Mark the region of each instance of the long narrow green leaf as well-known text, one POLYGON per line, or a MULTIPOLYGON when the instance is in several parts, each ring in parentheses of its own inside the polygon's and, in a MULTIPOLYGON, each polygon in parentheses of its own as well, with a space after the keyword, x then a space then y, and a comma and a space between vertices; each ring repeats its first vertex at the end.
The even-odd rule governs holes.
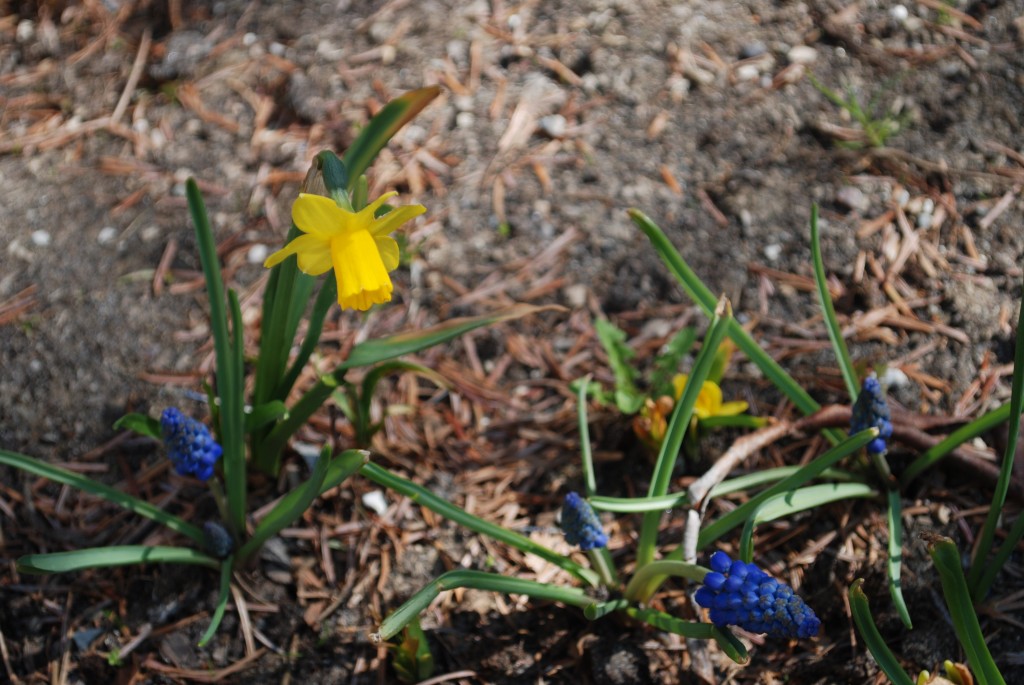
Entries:
POLYGON ((582 589, 565 587, 467 569, 446 572, 424 587, 382 622, 377 633, 373 636, 375 641, 388 640, 396 634, 430 605, 433 600, 443 592, 458 588, 478 589, 510 594, 520 594, 534 598, 560 602, 583 609, 590 607, 594 602, 582 589))
POLYGON ((204 536, 201 529, 145 501, 127 494, 97 481, 57 466, 51 465, 28 456, 0 449, 0 463, 76 488, 91 495, 101 498, 163 525, 190 538, 199 544, 203 544, 204 536))
POLYGON ((991 563, 986 566, 979 583, 978 596, 986 597, 996 577, 1024 537, 1024 515, 1019 514, 1017 519, 998 549, 991 563))
POLYGON ((940 442, 927 450, 912 462, 904 471, 900 479, 901 489, 905 488, 912 480, 946 456, 959 446, 988 431, 1007 420, 1010 415, 1010 404, 1006 403, 956 430, 940 442))
POLYGON ((307 330, 297 355, 283 377, 272 392, 274 397, 283 398, 287 397, 316 347, 321 336, 326 315, 337 298, 337 286, 335 278, 327 277, 323 282, 314 305, 307 330))
POLYGON ((899 662, 878 630, 871 613, 867 598, 863 590, 863 579, 857 579, 849 589, 849 600, 854 621, 859 633, 866 644, 870 653, 891 682, 895 685, 914 685, 913 679, 904 671, 899 662))
POLYGON ((594 496, 587 499, 595 510, 619 513, 633 513, 662 512, 680 506, 689 504, 689 496, 686 491, 655 497, 620 498, 614 497, 594 496))
POLYGON ((251 412, 245 415, 245 432, 250 433, 275 422, 287 416, 288 412, 287 406, 281 400, 273 400, 262 405, 254 407, 251 412))
MULTIPOLYGON (((203 199, 194 178, 186 181, 186 195, 195 230, 209 301, 211 328, 214 338, 217 378, 217 393, 221 400, 219 436, 223 446, 223 462, 228 493, 229 528, 236 537, 244 530, 245 496, 245 447, 243 439, 244 414, 243 379, 239 374, 232 338, 229 332, 225 293, 214 238, 203 199)), ((235 330, 241 344, 242 329, 235 330)))
POLYGON ((230 594, 230 583, 232 572, 234 565, 234 556, 229 556, 224 562, 221 567, 221 573, 218 598, 216 607, 210 624, 198 643, 198 647, 203 647, 212 639, 223 619, 230 594))
POLYGON ((579 384, 577 395, 577 416, 585 494, 587 499, 592 500, 596 494, 596 480, 589 429, 588 410, 588 389, 591 378, 588 374, 579 384))
POLYGON ((442 91, 437 85, 408 92, 388 103, 376 114, 360 132, 356 139, 344 154, 343 162, 349 176, 349 191, 353 190, 356 181, 366 170, 381 150, 402 126, 411 120, 435 98, 442 91))
POLYGON ((130 413, 117 420, 113 426, 114 430, 129 430, 141 435, 152 438, 158 441, 162 439, 160 421, 144 414, 134 413, 130 413))
POLYGON ((354 346, 348 358, 331 373, 323 377, 291 408, 288 418, 277 425, 265 439, 261 449, 266 453, 279 454, 288 440, 315 412, 341 383, 345 374, 349 369, 368 366, 406 354, 412 353, 448 341, 474 329, 544 311, 565 311, 559 306, 536 306, 519 304, 488 315, 452 319, 433 327, 420 331, 408 332, 369 341, 354 346))
MULTIPOLYGON (((685 261, 658 226, 639 209, 631 209, 627 212, 634 222, 645 234, 688 296, 710 317, 716 307, 716 298, 685 261)), ((762 373, 780 389, 804 415, 810 415, 822 408, 778 363, 774 361, 734 319, 729 325, 728 335, 742 352, 761 369, 762 373)), ((841 431, 830 429, 823 432, 834 445, 844 439, 841 431)))
POLYGON ((1022 303, 1019 314, 1014 356, 1014 370, 1011 383, 1010 411, 1007 440, 999 475, 991 504, 977 545, 968 576, 968 582, 975 602, 982 601, 987 588, 981 588, 981 579, 994 542, 995 532, 999 522, 1009 489, 1020 431, 1022 409, 1024 411, 1024 333, 1024 303, 1022 303))
POLYGON ((745 665, 749 660, 749 656, 744 645, 727 628, 718 628, 712 624, 686 621, 656 609, 633 607, 625 607, 624 612, 635 620, 641 621, 664 631, 695 639, 714 639, 725 654, 736 663, 745 665))
MULTIPOLYGON (((252 536, 238 552, 238 559, 243 563, 269 539, 299 518, 319 495, 331 461, 330 455, 331 451, 330 446, 325 446, 321 452, 312 473, 307 481, 300 487, 293 490, 283 497, 256 528, 252 536)), ((353 473, 364 463, 364 458, 359 452, 350 455, 346 462, 351 462, 349 474, 353 473)))
MULTIPOLYGON (((223 462, 224 476, 227 504, 228 521, 237 540, 245 529, 245 518, 247 510, 247 469, 245 449, 245 407, 244 334, 240 305, 237 294, 233 289, 228 289, 228 300, 232 334, 230 353, 231 372, 225 383, 218 383, 221 400, 221 424, 225 431, 223 462)), ((223 377, 223 360, 218 359, 218 372, 223 377)))
POLYGON ((854 435, 802 467, 795 473, 755 496, 739 507, 721 517, 702 530, 698 537, 697 549, 702 549, 735 527, 746 521, 763 502, 777 495, 797 488, 816 477, 845 457, 861 448, 877 436, 877 429, 870 428, 854 435))
MULTIPOLYGON (((737 492, 741 492, 781 480, 794 474, 800 470, 801 466, 786 466, 756 471, 724 481, 713 487, 709 493, 708 498, 720 497, 737 492)), ((860 482, 860 478, 848 472, 838 469, 826 469, 819 477, 834 481, 847 482, 860 482)))
POLYGON ((764 501, 746 521, 740 539, 741 559, 748 563, 752 561, 752 546, 753 536, 756 525, 792 515, 809 509, 813 509, 833 502, 847 499, 876 497, 879 493, 866 484, 860 483, 827 483, 805 487, 776 495, 764 501))
POLYGON ((219 561, 195 549, 178 547, 129 545, 101 547, 64 552, 24 555, 17 560, 17 568, 19 572, 31 574, 62 573, 97 568, 120 566, 147 563, 174 563, 200 565, 219 569, 219 561))
POLYGON ((824 317, 824 322, 845 383, 852 402, 855 402, 859 391, 856 372, 835 313, 834 307, 828 287, 821 250, 817 203, 813 203, 811 210, 811 247, 817 293, 824 317))
MULTIPOLYGON (((682 359, 692 348, 696 341, 696 330, 692 327, 688 326, 679 330, 667 343, 664 351, 656 357, 650 381, 650 386, 653 398, 665 394, 674 395, 673 379, 679 370, 682 359)), ((712 376, 713 372, 709 376, 710 380, 715 380, 712 376)))
POLYGON ((929 543, 929 552, 939 573, 944 595, 957 636, 964 650, 976 679, 979 685, 1005 685, 1005 682, 989 651, 971 600, 971 595, 961 565, 960 554, 955 544, 948 538, 935 536, 929 543))
POLYGON ((890 594, 903 623, 908 629, 912 629, 912 621, 902 592, 901 575, 903 556, 903 532, 901 514, 902 505, 900 493, 897 489, 889 489, 887 500, 887 518, 889 537, 887 567, 887 578, 890 594))
MULTIPOLYGON (((712 317, 710 326, 681 396, 674 409, 658 455, 648 493, 648 497, 658 497, 666 495, 685 435, 689 427, 695 405, 714 360, 717 349, 725 337, 731 317, 731 310, 727 301, 723 301, 712 317)), ((644 513, 637 553, 637 566, 641 567, 653 561, 662 512, 654 511, 644 513)))
POLYGON ((475 516, 439 497, 420 485, 392 473, 371 462, 362 467, 361 474, 376 483, 408 497, 416 503, 476 533, 482 534, 548 561, 565 570, 591 586, 597 586, 600 579, 594 571, 583 567, 564 556, 519 534, 475 516))

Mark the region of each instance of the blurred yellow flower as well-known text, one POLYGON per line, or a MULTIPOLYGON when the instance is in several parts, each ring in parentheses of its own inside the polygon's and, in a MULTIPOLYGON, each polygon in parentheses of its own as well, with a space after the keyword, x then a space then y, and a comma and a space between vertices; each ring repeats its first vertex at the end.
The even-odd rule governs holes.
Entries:
POLYGON ((373 305, 390 301, 393 285, 389 275, 399 264, 399 248, 395 240, 388 235, 404 223, 426 211, 420 204, 398 207, 378 218, 374 214, 386 201, 398 193, 392 192, 382 196, 358 212, 351 212, 340 207, 330 198, 318 195, 301 193, 292 208, 292 218, 296 226, 304 235, 298 236, 283 248, 269 256, 263 266, 271 268, 292 254, 296 255, 299 269, 308 275, 320 275, 334 268, 339 301, 340 307, 366 311, 373 305))
MULTIPOLYGON (((748 402, 742 401, 722 402, 722 390, 714 381, 706 380, 703 384, 693 409, 693 415, 699 419, 705 419, 715 416, 734 416, 745 412, 748 408, 748 402)), ((673 384, 675 391, 675 397, 677 401, 682 395, 688 379, 688 374, 678 374, 673 379, 673 384)))

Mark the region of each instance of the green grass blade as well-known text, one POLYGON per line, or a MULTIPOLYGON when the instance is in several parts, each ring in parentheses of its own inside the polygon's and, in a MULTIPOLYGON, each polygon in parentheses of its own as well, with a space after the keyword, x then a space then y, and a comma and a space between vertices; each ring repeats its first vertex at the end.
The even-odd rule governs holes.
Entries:
POLYGON ((744 645, 726 628, 718 628, 709 623, 686 621, 661 611, 650 608, 626 607, 623 611, 633 619, 643 622, 664 631, 695 639, 714 639, 726 655, 736 663, 745 664, 749 660, 749 656, 744 645))
POLYGON ((647 497, 625 498, 598 496, 589 497, 588 500, 595 510, 606 511, 617 513, 633 513, 662 512, 675 507, 689 504, 689 496, 687 492, 679 492, 656 497, 647 497))
POLYGON ((147 415, 136 413, 130 413, 117 420, 113 426, 114 430, 129 430, 141 435, 152 438, 158 441, 162 441, 162 435, 160 421, 147 415))
MULTIPOLYGON (((665 351, 658 355, 654 362, 650 385, 654 397, 665 395, 674 396, 673 378, 678 373, 682 359, 689 353, 696 341, 696 330, 690 326, 680 329, 665 346, 665 351)), ((712 376, 711 380, 715 380, 712 376)))
POLYGON ((829 290, 821 250, 819 223, 818 216, 819 212, 817 203, 813 203, 811 210, 811 244, 813 264, 819 302, 823 313, 825 325, 845 383, 852 402, 856 401, 859 390, 856 371, 854 366, 837 320, 834 307, 829 290))
MULTIPOLYGON (((724 481, 712 488, 708 495, 709 498, 713 498, 757 488, 763 485, 779 481, 796 473, 800 470, 801 466, 787 466, 757 471, 724 481)), ((827 469, 819 476, 833 481, 846 482, 860 482, 860 478, 848 472, 837 469, 827 469)))
POLYGON ((1024 536, 1024 514, 1018 514, 1018 518, 1001 544, 991 563, 987 564, 978 586, 978 596, 986 597, 996 577, 1001 570, 1024 536))
POLYGON ((616 404, 620 412, 627 415, 637 412, 643 404, 644 394, 637 389, 635 381, 636 371, 632 363, 636 353, 627 344, 625 332, 607 319, 599 318, 594 321, 594 328, 598 338, 607 356, 614 378, 614 395, 616 404))
POLYGON ((1009 488, 1019 436, 1022 410, 1024 406, 1024 333, 1024 302, 1019 313, 1014 356, 1014 369, 1011 384, 1010 412, 1006 447, 991 505, 980 536, 968 575, 968 584, 975 602, 980 602, 984 597, 981 586, 981 578, 994 542, 995 532, 1002 514, 1009 488))
POLYGON ((269 402, 255 407, 254 406, 253 410, 245 415, 245 429, 246 433, 251 433, 275 422, 287 416, 288 412, 287 406, 281 400, 273 400, 269 402))
MULTIPOLYGON (((186 195, 195 230, 209 301, 211 328, 214 340, 217 379, 217 393, 221 399, 219 433, 223 449, 223 459, 228 495, 229 526, 236 537, 244 530, 245 496, 245 449, 243 432, 244 420, 244 402, 243 391, 244 379, 240 376, 237 359, 238 351, 229 332, 225 293, 214 239, 205 205, 195 180, 191 178, 186 181, 186 195)), ((241 346, 242 327, 234 330, 238 338, 237 345, 241 346)), ((237 296, 232 303, 237 308, 237 296)))
MULTIPOLYGON (((732 318, 728 302, 724 300, 713 315, 710 326, 694 364, 683 392, 674 409, 658 455, 647 497, 658 497, 667 494, 671 479, 685 435, 689 427, 695 405, 715 358, 716 351, 725 337, 728 325, 732 318)), ((662 511, 644 513, 637 554, 637 566, 641 567, 653 561, 662 511)))
POLYGON ((877 429, 870 428, 854 435, 802 467, 795 473, 755 496, 739 507, 727 513, 703 529, 698 536, 697 549, 702 549, 748 519, 762 503, 778 494, 796 489, 816 477, 845 457, 855 452, 877 436, 877 429))
POLYGON ((849 598, 851 609, 855 624, 870 653, 891 682, 895 685, 914 685, 913 679, 904 671, 899 662, 878 630, 871 613, 867 598, 863 590, 863 579, 857 579, 849 589, 849 598))
POLYGON ((395 635, 427 608, 440 593, 458 588, 470 588, 510 594, 521 594, 537 599, 555 601, 585 609, 594 604, 594 600, 579 588, 570 588, 473 570, 457 570, 444 573, 419 591, 382 622, 377 633, 373 637, 375 641, 387 640, 395 635))
POLYGON ((230 583, 234 561, 234 557, 228 557, 221 566, 221 573, 219 591, 217 604, 209 626, 198 643, 198 647, 203 647, 212 639, 223 619, 230 594, 230 583))
MULTIPOLYGON (((238 297, 234 290, 228 290, 228 296, 232 335, 230 358, 231 372, 228 383, 218 383, 221 397, 220 415, 222 428, 224 432, 223 459, 224 478, 227 501, 228 522, 237 537, 245 531, 245 518, 247 510, 247 470, 245 446, 245 407, 244 386, 245 382, 244 359, 244 330, 238 297)), ((218 373, 222 378, 224 367, 218 358, 218 373)))
POLYGON ((89 569, 149 563, 174 563, 200 565, 215 569, 221 565, 219 561, 195 549, 166 546, 150 546, 129 545, 102 547, 55 553, 25 555, 17 560, 17 568, 19 572, 30 574, 62 573, 89 569))
POLYGON ((348 149, 343 158, 344 166, 349 176, 349 191, 353 191, 356 180, 365 172, 381 150, 402 126, 411 120, 435 98, 442 91, 437 85, 408 92, 388 103, 376 114, 360 132, 356 139, 348 149))
POLYGON ((596 477, 593 460, 589 429, 588 412, 588 389, 590 382, 589 374, 579 384, 577 395, 577 413, 581 458, 586 498, 592 500, 596 493, 596 477))
POLYGON ((190 538, 200 545, 205 541, 202 529, 147 502, 87 477, 24 455, 0 449, 0 464, 4 464, 35 475, 47 478, 55 482, 70 486, 92 495, 103 499, 165 526, 190 538))
POLYGON ((902 592, 901 575, 903 556, 903 532, 901 514, 902 505, 900 491, 891 488, 888 492, 887 519, 889 535, 887 566, 887 580, 891 597, 903 623, 908 629, 912 629, 912 621, 902 592))
POLYGON ((279 398, 286 398, 315 349, 322 333, 324 321, 329 310, 337 298, 337 288, 336 279, 328 276, 323 282, 314 305, 307 330, 297 355, 285 374, 273 391, 273 396, 279 398))
POLYGON ((976 679, 978 685, 1005 685, 1005 681, 999 671, 989 651, 971 600, 971 595, 961 565, 960 554, 955 544, 948 538, 937 536, 929 542, 929 552, 939 573, 944 595, 957 636, 963 648, 976 679))
POLYGON ((809 509, 813 509, 833 502, 847 499, 876 497, 879 493, 866 484, 860 483, 826 483, 801 488, 776 495, 764 501, 746 521, 740 539, 741 558, 747 563, 752 562, 753 536, 756 525, 792 515, 809 509))
POLYGON ((1010 415, 1010 404, 1006 403, 957 429, 946 438, 924 452, 905 469, 900 479, 901 489, 906 487, 912 480, 946 456, 959 446, 988 431, 1007 420, 1010 415))
POLYGON ((583 567, 564 556, 519 534, 475 516, 437 496, 425 488, 393 473, 371 462, 362 467, 361 474, 376 483, 408 497, 414 502, 472 531, 489 537, 546 560, 565 570, 590 585, 597 586, 600 579, 594 571, 583 567))
MULTIPOLYGON (((631 208, 628 212, 633 221, 647 237, 686 293, 709 317, 713 314, 716 304, 716 298, 685 261, 658 226, 640 210, 631 208)), ((810 415, 822 408, 778 363, 774 361, 734 319, 729 325, 728 335, 742 352, 761 369, 762 373, 782 391, 804 415, 810 415)), ((841 431, 830 429, 823 432, 833 444, 837 444, 844 438, 841 431)))
POLYGON ((360 469, 368 460, 368 453, 362 450, 348 450, 331 459, 329 446, 325 446, 308 480, 301 486, 292 490, 284 496, 256 528, 252 536, 238 552, 237 556, 242 564, 269 539, 299 518, 309 507, 315 499, 326 491, 338 485, 360 469))

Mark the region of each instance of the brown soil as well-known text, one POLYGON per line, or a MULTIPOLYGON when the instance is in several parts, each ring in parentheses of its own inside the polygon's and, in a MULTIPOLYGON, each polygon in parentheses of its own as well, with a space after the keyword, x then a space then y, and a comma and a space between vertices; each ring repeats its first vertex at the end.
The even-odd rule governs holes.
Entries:
MULTIPOLYGON (((396 275, 396 302, 371 316, 334 315, 324 362, 353 334, 379 335, 522 301, 568 308, 480 332, 419 357, 454 383, 449 392, 405 376, 382 388, 381 401, 410 408, 391 418, 375 445, 382 462, 481 515, 559 545, 553 519, 564 491, 580 488, 574 401, 567 383, 588 373, 612 380, 590 321, 603 313, 630 332, 643 366, 676 327, 703 322, 623 210, 638 206, 658 222, 714 292, 724 292, 767 349, 822 402, 842 401, 842 385, 811 290, 807 222, 812 201, 821 204, 825 260, 855 360, 899 368, 908 378, 890 396, 910 412, 971 418, 1006 400, 1021 287, 1024 87, 1024 8, 1019 1, 868 3, 804 2, 405 2, 12 2, 0 4, 0 447, 63 463, 202 520, 214 512, 202 489, 168 474, 162 451, 149 442, 117 435, 110 426, 122 413, 176 405, 203 414, 194 394, 212 364, 204 292, 182 188, 188 175, 199 179, 213 220, 227 279, 242 293, 247 322, 255 323, 264 275, 259 254, 283 241, 291 201, 313 153, 345 148, 372 111, 405 90, 439 82, 444 94, 394 140, 373 169, 373 195, 393 187, 429 209, 408 235, 413 257, 396 275), (899 129, 872 148, 857 121, 812 86, 811 75, 827 89, 854 94, 877 122, 891 119, 899 129)), ((145 567, 40 579, 15 573, 14 560, 25 553, 166 540, 163 533, 70 491, 0 468, 0 672, 16 682, 176 682, 234 667, 226 682, 394 683, 385 653, 367 638, 382 617, 435 575, 460 565, 534 577, 546 569, 389 495, 383 515, 366 508, 361 496, 376 488, 359 478, 346 483, 268 549, 241 584, 258 640, 249 646, 233 610, 210 648, 195 648, 215 602, 215 577, 189 569, 145 567), (139 635, 148 636, 118 662, 111 657, 139 635)), ((717 682, 862 683, 880 678, 855 635, 842 596, 852 579, 864 576, 884 634, 914 672, 961 656, 918 533, 934 529, 970 546, 992 489, 984 470, 941 467, 903 494, 908 529, 904 585, 916 629, 907 632, 886 606, 884 511, 876 500, 844 503, 770 527, 758 539, 757 558, 796 584, 824 619, 823 637, 808 644, 754 646, 752 664, 738 670, 712 651, 717 682)), ((441 673, 469 672, 452 683, 701 683, 685 645, 669 636, 608 620, 590 624, 576 610, 465 591, 446 598, 423 616, 441 673)), ((595 406, 592 426, 605 495, 644 493, 650 472, 625 418, 595 406)), ((1020 609, 1000 602, 1020 590, 1020 559, 1012 561, 981 620, 1008 682, 1022 682, 1020 609)), ((790 413, 749 362, 737 359, 725 388, 762 416, 790 413)), ((795 463, 820 444, 797 436, 761 454, 753 467, 795 463)), ((254 483, 254 506, 270 500, 306 473, 296 456, 279 483, 254 483)), ((617 555, 629 559, 637 522, 623 516, 609 527, 617 555)), ((300 437, 315 443, 331 433, 326 413, 300 437)), ((702 443, 703 458, 714 459, 736 434, 702 443)), ((678 540, 683 513, 674 513, 663 540, 678 540)), ((906 445, 892 455, 898 469, 915 455, 906 445)))

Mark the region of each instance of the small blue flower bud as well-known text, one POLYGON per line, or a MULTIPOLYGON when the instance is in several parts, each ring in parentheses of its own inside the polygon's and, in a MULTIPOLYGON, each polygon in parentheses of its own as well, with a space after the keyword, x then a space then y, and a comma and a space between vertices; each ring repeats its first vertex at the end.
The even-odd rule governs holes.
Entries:
POLYGON ((213 438, 206 426, 186 416, 176 408, 168 408, 161 415, 161 431, 169 456, 178 475, 191 475, 203 481, 208 480, 214 474, 214 467, 222 454, 222 448, 213 438))
POLYGON ((887 448, 887 441, 892 438, 893 430, 890 412, 880 383, 875 375, 871 375, 864 379, 861 390, 852 408, 851 423, 851 432, 856 433, 875 426, 879 431, 879 435, 868 444, 866 448, 869 454, 883 454, 887 448))
POLYGON ((204 545, 207 551, 217 558, 224 559, 231 553, 233 546, 233 539, 226 529, 219 523, 212 521, 208 521, 203 524, 204 541, 204 545))
POLYGON ((584 551, 607 546, 608 538, 602 529, 600 521, 588 502, 573 491, 566 495, 561 515, 561 527, 566 536, 566 541, 573 545, 579 545, 580 549, 584 551))
POLYGON ((698 589, 694 596, 699 605, 708 609, 711 622, 719 626, 735 625, 752 632, 768 634, 775 637, 794 638, 816 637, 820 628, 820 621, 813 612, 789 586, 776 580, 755 565, 733 562, 724 552, 715 552, 711 558, 711 566, 715 570, 706 574, 704 586, 698 589))

